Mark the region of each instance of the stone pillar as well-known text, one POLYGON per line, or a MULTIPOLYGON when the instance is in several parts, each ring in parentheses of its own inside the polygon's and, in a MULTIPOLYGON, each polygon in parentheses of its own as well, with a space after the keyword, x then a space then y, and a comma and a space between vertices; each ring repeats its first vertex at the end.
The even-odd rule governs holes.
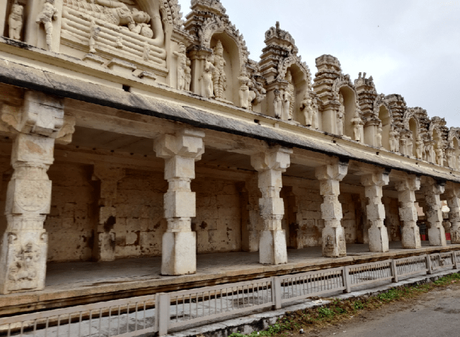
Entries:
POLYGON ((199 160, 204 152, 203 132, 186 129, 174 135, 166 134, 155 141, 155 151, 157 156, 165 159, 165 179, 169 182, 169 187, 164 197, 164 203, 165 217, 168 223, 167 230, 163 237, 162 248, 162 266, 161 271, 162 275, 179 275, 192 274, 196 272, 196 233, 191 231, 191 218, 196 216, 196 194, 191 191, 191 180, 195 178, 195 162, 199 160))
POLYGON ((434 179, 428 178, 426 183, 424 185, 422 190, 425 195, 425 212, 427 220, 429 241, 431 246, 447 246, 446 239, 445 230, 442 224, 443 223, 442 208, 441 200, 440 195, 444 193, 445 189, 445 185, 437 183, 434 179))
POLYGON ((460 186, 454 185, 452 189, 448 190, 446 194, 447 196, 447 201, 449 209, 450 209, 449 214, 449 220, 451 223, 451 244, 460 244, 460 186))
POLYGON ((204 95, 202 88, 202 81, 203 67, 204 69, 206 59, 212 55, 212 50, 204 49, 198 46, 194 46, 193 49, 188 52, 188 56, 189 56, 192 64, 191 65, 192 79, 191 86, 190 90, 194 93, 198 95, 204 95))
POLYGON ((63 104, 60 99, 29 91, 25 95, 22 112, 10 120, 10 125, 17 133, 13 144, 11 160, 14 172, 8 185, 5 212, 7 220, 7 227, 4 234, 0 254, 0 293, 5 294, 13 292, 42 290, 45 286, 45 280, 48 242, 47 234, 43 226, 46 216, 50 210, 52 184, 48 177, 47 172, 54 159, 53 152, 56 138, 60 137, 64 124, 64 113, 63 104))
POLYGON ((100 180, 99 216, 98 223, 96 230, 96 235, 93 250, 93 258, 97 261, 115 261, 116 236, 114 228, 116 221, 116 203, 118 182, 125 177, 125 169, 114 167, 99 163, 94 166, 93 180, 100 180))
POLYGON ((320 193, 323 198, 323 202, 321 206, 321 211, 325 226, 322 232, 322 246, 323 256, 328 257, 341 257, 346 256, 346 242, 344 229, 341 224, 341 220, 343 216, 342 207, 338 199, 340 192, 340 183, 346 175, 348 171, 348 163, 337 162, 332 164, 316 168, 316 176, 320 183, 320 193))
POLYGON ((366 207, 367 217, 370 227, 368 231, 369 235, 369 248, 371 252, 389 252, 389 241, 387 228, 384 224, 385 216, 385 208, 382 202, 383 192, 382 187, 388 185, 389 181, 389 174, 386 172, 379 172, 377 173, 373 173, 362 176, 361 182, 365 188, 365 193, 368 203, 366 207))
POLYGON ((259 245, 259 261, 263 264, 270 264, 274 265, 287 263, 287 251, 285 231, 282 228, 282 221, 284 213, 284 203, 282 198, 280 198, 280 193, 282 186, 282 174, 290 165, 290 154, 292 154, 292 150, 280 147, 277 147, 255 155, 251 156, 251 164, 258 172, 258 185, 263 197, 259 201, 260 214, 263 220, 263 228, 260 234, 259 245))
POLYGON ((405 179, 396 183, 396 188, 398 192, 398 198, 400 205, 399 211, 400 219, 403 223, 402 234, 402 246, 406 249, 416 249, 421 248, 421 243, 419 229, 417 225, 418 216, 415 204, 416 199, 415 192, 420 189, 420 178, 414 175, 407 175, 405 179))
POLYGON ((0 4, 0 35, 8 36, 8 32, 4 30, 7 28, 6 27, 7 18, 9 15, 9 13, 7 13, 8 3, 8 1, 2 1, 0 4))

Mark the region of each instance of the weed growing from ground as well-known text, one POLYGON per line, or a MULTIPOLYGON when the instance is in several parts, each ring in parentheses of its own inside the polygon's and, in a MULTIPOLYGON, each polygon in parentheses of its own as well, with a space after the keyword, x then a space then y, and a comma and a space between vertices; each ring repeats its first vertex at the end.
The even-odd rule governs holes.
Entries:
POLYGON ((331 302, 324 306, 315 308, 307 309, 295 312, 288 312, 273 325, 266 330, 258 332, 254 332, 249 335, 245 335, 238 333, 233 333, 228 337, 255 337, 286 336, 291 332, 297 332, 301 329, 308 330, 314 328, 318 328, 345 320, 359 313, 364 310, 372 310, 377 309, 387 304, 394 302, 417 297, 436 288, 448 286, 449 284, 460 282, 460 273, 458 274, 453 274, 440 278, 434 282, 394 288, 382 293, 375 295, 343 300, 337 299, 327 299, 331 302))

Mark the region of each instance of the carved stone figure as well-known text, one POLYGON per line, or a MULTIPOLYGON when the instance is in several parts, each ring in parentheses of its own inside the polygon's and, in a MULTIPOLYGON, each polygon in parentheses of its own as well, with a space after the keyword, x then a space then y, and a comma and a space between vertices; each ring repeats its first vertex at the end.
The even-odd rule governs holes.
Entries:
POLYGON ((308 94, 306 92, 305 96, 300 105, 300 109, 304 112, 304 115, 307 127, 311 127, 313 122, 312 121, 313 118, 312 113, 313 113, 312 108, 312 101, 308 94))
POLYGON ((293 82, 292 74, 290 70, 288 70, 286 74, 286 81, 289 83, 286 91, 289 95, 289 103, 288 120, 292 120, 293 118, 294 109, 295 103, 295 88, 293 82))
POLYGON ((282 120, 291 120, 293 119, 291 105, 292 101, 292 97, 290 92, 287 90, 288 91, 284 91, 282 103, 282 120))
POLYGON ((57 20, 57 16, 58 12, 54 5, 55 0, 45 0, 42 12, 38 16, 36 20, 37 25, 43 24, 45 29, 47 49, 50 51, 51 50, 51 46, 53 31, 53 23, 52 25, 53 20, 57 20))
POLYGON ((353 126, 353 139, 356 141, 361 141, 361 127, 363 124, 363 122, 360 116, 358 111, 357 110, 354 116, 351 121, 351 122, 353 126))
POLYGON ((208 98, 213 98, 214 96, 213 91, 214 93, 213 78, 213 74, 215 70, 215 67, 213 63, 213 56, 212 56, 205 60, 205 61, 201 78, 203 96, 207 97, 208 98))
POLYGON ((442 148, 437 148, 435 152, 436 152, 436 161, 438 165, 443 166, 444 164, 444 159, 443 152, 442 148))
POLYGON ((240 101, 240 106, 245 109, 248 109, 250 104, 249 98, 250 94, 249 88, 248 84, 250 80, 245 71, 243 71, 241 75, 238 78, 240 85, 239 95, 240 101))
POLYGON ((390 132, 389 142, 390 144, 390 151, 395 152, 399 152, 399 132, 395 129, 393 128, 390 132))
POLYGON ((216 46, 214 49, 214 64, 213 81, 215 98, 224 99, 224 93, 227 87, 227 77, 225 71, 226 62, 224 58, 224 52, 223 45, 219 39, 216 46))
POLYGON ((413 137, 412 132, 408 132, 406 135, 407 139, 406 146, 406 155, 411 156, 412 158, 413 154, 413 147, 414 149, 413 137))
POLYGON ((426 160, 429 162, 434 162, 434 158, 435 160, 433 151, 434 153, 433 145, 432 141, 427 141, 426 143, 425 141, 425 146, 426 160))
POLYGON ((93 54, 96 53, 96 46, 98 37, 101 31, 101 27, 97 26, 94 20, 92 20, 91 23, 90 31, 89 48, 90 48, 89 52, 93 54))
POLYGON ((191 81, 192 81, 191 68, 191 61, 187 58, 186 62, 185 73, 185 90, 190 91, 191 81))
POLYGON ((118 0, 92 0, 90 4, 82 1, 81 7, 94 18, 119 26, 126 26, 129 30, 133 32, 149 38, 153 37, 154 33, 149 24, 151 17, 146 13, 133 8, 132 12, 126 4, 118 0))
POLYGON ((424 144, 422 139, 421 139, 420 135, 417 136, 416 145, 416 151, 417 159, 422 159, 423 157, 423 144, 424 144))
POLYGON ((344 99, 342 94, 340 92, 339 95, 339 99, 340 105, 337 116, 337 134, 339 135, 343 135, 344 131, 344 120, 345 114, 344 99))
POLYGON ((181 43, 179 46, 179 51, 174 52, 174 54, 177 58, 178 59, 177 66, 177 89, 180 90, 189 90, 186 85, 187 81, 186 76, 187 61, 188 59, 186 55, 186 49, 185 45, 181 43))
POLYGON ((274 94, 274 103, 273 101, 275 117, 281 119, 283 108, 283 102, 281 96, 281 92, 277 89, 275 89, 274 94))
POLYGON ((21 35, 23 24, 23 17, 24 7, 16 2, 12 5, 11 12, 8 18, 9 32, 9 38, 16 40, 21 40, 21 35))
POLYGON ((376 138, 377 136, 377 145, 378 147, 382 147, 383 145, 382 136, 383 138, 383 129, 381 124, 379 124, 377 133, 376 138))
POLYGON ((446 155, 447 163, 450 168, 457 169, 455 159, 455 150, 452 148, 450 147, 446 149, 446 155))

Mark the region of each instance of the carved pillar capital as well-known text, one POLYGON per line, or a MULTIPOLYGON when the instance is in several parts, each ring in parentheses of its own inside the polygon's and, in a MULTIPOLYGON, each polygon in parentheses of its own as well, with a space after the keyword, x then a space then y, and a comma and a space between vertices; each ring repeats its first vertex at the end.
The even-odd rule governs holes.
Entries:
POLYGON ((348 163, 345 163, 338 161, 335 163, 319 167, 316 170, 316 178, 321 181, 324 180, 329 180, 342 181, 345 176, 347 175, 348 171, 348 163))
POLYGON ((416 191, 420 189, 421 185, 421 178, 417 176, 413 175, 407 175, 406 178, 400 181, 396 182, 395 186, 397 191, 399 192, 408 191, 416 191))
POLYGON ((270 170, 280 171, 282 173, 286 171, 286 169, 290 167, 290 156, 294 151, 291 149, 285 148, 278 146, 274 148, 266 151, 258 153, 251 156, 251 165, 259 172, 270 170))
POLYGON ((384 171, 379 171, 381 172, 377 172, 366 174, 361 177, 361 181, 362 185, 366 187, 371 186, 378 186, 382 187, 388 185, 389 183, 389 173, 384 171))

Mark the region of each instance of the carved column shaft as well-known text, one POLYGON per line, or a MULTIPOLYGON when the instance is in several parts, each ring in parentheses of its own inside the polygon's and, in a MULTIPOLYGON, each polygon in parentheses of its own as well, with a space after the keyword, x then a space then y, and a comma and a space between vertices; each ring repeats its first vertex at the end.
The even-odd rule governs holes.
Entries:
POLYGON ((382 202, 383 191, 382 187, 388 185, 389 181, 389 177, 388 173, 382 172, 365 175, 362 177, 361 181, 365 188, 365 195, 368 201, 366 208, 367 214, 367 218, 370 224, 369 233, 369 248, 371 252, 389 252, 389 244, 388 231, 384 224, 385 216, 385 208, 382 202))
POLYGON ((29 290, 43 290, 45 283, 47 252, 47 235, 43 225, 47 215, 50 210, 52 184, 48 177, 47 172, 54 159, 53 152, 56 138, 60 136, 64 121, 64 112, 61 100, 35 92, 26 92, 23 109, 12 121, 17 121, 15 125, 10 125, 14 130, 18 131, 13 144, 11 159, 14 172, 8 186, 5 212, 7 220, 7 228, 4 234, 0 255, 0 293, 4 294, 13 292, 29 290))
POLYGON ((419 229, 417 225, 418 216, 415 204, 416 199, 415 192, 416 190, 420 189, 420 178, 413 175, 407 175, 406 179, 397 183, 396 188, 398 192, 398 198, 400 205, 399 211, 400 219, 403 223, 402 234, 402 242, 403 248, 410 249, 414 249, 421 248, 421 245, 419 229))
POLYGON ((284 203, 282 198, 280 198, 280 191, 282 187, 282 174, 290 165, 290 155, 293 151, 288 149, 277 147, 277 148, 251 156, 251 165, 258 171, 258 186, 263 196, 259 200, 259 204, 260 214, 263 220, 263 228, 260 235, 259 248, 259 261, 263 264, 280 264, 287 263, 287 250, 285 233, 282 227, 282 221, 284 214, 284 203))
POLYGON ((344 229, 341 224, 341 220, 343 216, 341 203, 338 198, 340 194, 340 183, 347 173, 348 169, 348 164, 337 162, 337 163, 317 168, 316 172, 316 176, 320 183, 320 193, 323 197, 323 202, 321 206, 322 219, 324 220, 325 226, 322 232, 322 237, 323 245, 322 249, 324 257, 337 257, 346 256, 346 245, 344 229))
POLYGON ((453 186, 455 187, 447 192, 447 201, 449 209, 450 209, 449 214, 449 219, 451 223, 451 244, 460 244, 460 186, 453 186))
POLYGON ((165 159, 165 178, 169 184, 168 190, 164 197, 164 210, 168 225, 167 232, 163 235, 162 258, 162 275, 180 275, 196 273, 196 233, 191 231, 191 218, 196 216, 196 195, 191 190, 191 180, 195 178, 195 162, 199 160, 204 152, 203 132, 186 129, 175 135, 165 135, 155 141, 155 149, 157 156, 165 159))
POLYGON ((447 246, 446 239, 445 230, 442 224, 443 223, 442 208, 441 200, 440 195, 444 193, 445 189, 444 185, 436 183, 433 179, 429 178, 427 184, 424 185, 423 191, 425 195, 425 204, 426 202, 425 210, 428 226, 428 233, 429 241, 431 246, 447 246))
POLYGON ((189 54, 191 62, 192 81, 190 90, 194 93, 200 95, 204 95, 202 80, 203 69, 207 58, 212 54, 212 50, 199 49, 201 50, 192 50, 189 54))
POLYGON ((115 232, 114 227, 116 223, 116 203, 118 182, 124 177, 125 173, 124 169, 111 167, 101 164, 96 164, 94 168, 93 179, 98 179, 101 183, 100 187, 99 210, 99 218, 96 233, 96 240, 93 249, 93 256, 98 261, 111 261, 115 260, 116 235, 115 232))

